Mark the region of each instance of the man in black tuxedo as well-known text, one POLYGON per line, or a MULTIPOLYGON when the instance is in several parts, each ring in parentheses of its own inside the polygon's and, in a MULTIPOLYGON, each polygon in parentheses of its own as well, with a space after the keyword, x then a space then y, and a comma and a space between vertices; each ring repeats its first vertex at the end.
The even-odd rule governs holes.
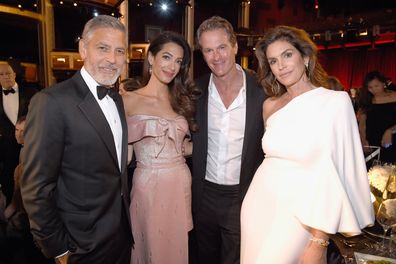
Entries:
POLYGON ((228 21, 220 17, 212 17, 201 24, 197 32, 197 40, 205 60, 212 73, 197 80, 197 84, 202 90, 202 96, 198 102, 196 119, 199 126, 199 132, 193 133, 192 176, 194 232, 197 243, 199 263, 211 264, 228 263, 239 263, 240 247, 240 211, 242 202, 256 169, 263 160, 263 152, 261 146, 261 140, 264 130, 263 126, 262 107, 264 96, 263 90, 258 86, 255 76, 241 68, 235 61, 238 48, 235 34, 231 25, 228 21))
POLYGON ((125 28, 119 20, 111 16, 101 15, 90 19, 85 26, 79 44, 79 53, 84 62, 84 67, 71 78, 39 93, 33 97, 25 125, 25 143, 21 157, 24 170, 21 180, 21 189, 24 205, 29 217, 31 230, 38 245, 47 257, 54 257, 58 263, 99 264, 117 263, 129 264, 131 247, 133 242, 129 218, 129 195, 127 187, 127 129, 123 103, 121 97, 112 87, 118 78, 126 62, 127 45, 125 28))
POLYGON ((14 187, 14 182, 13 177, 15 168, 19 162, 20 145, 16 142, 15 135, 15 125, 19 117, 27 114, 29 101, 36 91, 37 90, 30 88, 25 90, 23 83, 16 83, 16 74, 11 66, 7 63, 0 63, 0 81, 2 88, 0 99, 0 179, 0 183, 7 200, 7 205, 11 200, 14 187))

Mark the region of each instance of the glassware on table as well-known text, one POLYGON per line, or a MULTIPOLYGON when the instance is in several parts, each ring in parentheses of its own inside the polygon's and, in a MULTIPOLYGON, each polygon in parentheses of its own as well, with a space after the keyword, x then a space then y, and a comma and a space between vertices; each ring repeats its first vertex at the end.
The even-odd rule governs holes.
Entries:
POLYGON ((383 194, 383 199, 379 206, 376 216, 376 220, 382 227, 384 231, 382 242, 382 245, 377 249, 380 251, 387 254, 390 250, 390 245, 392 244, 385 245, 385 241, 387 233, 392 226, 396 225, 396 173, 391 173, 387 182, 387 184, 383 194))
POLYGON ((392 226, 390 235, 389 248, 389 256, 393 258, 395 258, 396 256, 396 250, 395 252, 396 246, 396 226, 392 226))

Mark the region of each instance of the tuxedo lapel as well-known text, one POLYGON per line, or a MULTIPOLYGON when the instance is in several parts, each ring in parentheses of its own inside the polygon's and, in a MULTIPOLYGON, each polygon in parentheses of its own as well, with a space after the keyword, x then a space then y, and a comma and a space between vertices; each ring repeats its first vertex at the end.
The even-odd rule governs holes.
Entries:
POLYGON ((122 141, 121 160, 121 172, 125 171, 127 165, 125 161, 127 160, 128 149, 127 136, 127 125, 126 121, 125 112, 123 105, 122 97, 118 94, 115 100, 115 102, 120 117, 122 129, 122 141))
POLYGON ((110 127, 100 107, 93 96, 91 94, 87 94, 86 98, 79 104, 79 107, 88 120, 90 124, 94 127, 101 138, 103 142, 107 149, 110 153, 114 162, 118 165, 118 161, 115 147, 113 135, 110 127))
POLYGON ((73 78, 77 83, 77 87, 80 91, 80 94, 84 94, 81 102, 78 106, 89 122, 95 129, 99 135, 110 154, 118 169, 118 160, 115 146, 114 142, 114 138, 110 127, 105 116, 102 111, 99 105, 86 84, 81 77, 80 73, 77 73, 73 78))

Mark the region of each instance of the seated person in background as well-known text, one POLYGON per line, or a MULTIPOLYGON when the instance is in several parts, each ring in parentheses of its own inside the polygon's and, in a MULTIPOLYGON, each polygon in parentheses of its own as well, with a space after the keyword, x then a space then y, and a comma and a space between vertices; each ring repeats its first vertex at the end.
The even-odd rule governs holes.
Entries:
POLYGON ((329 76, 327 80, 327 88, 332 89, 330 90, 340 91, 344 91, 344 88, 340 81, 334 76, 329 76))
POLYGON ((350 96, 355 113, 357 113, 359 109, 358 98, 358 89, 356 88, 350 88, 348 92, 349 96, 350 96))
MULTIPOLYGON (((11 202, 5 210, 4 214, 6 219, 6 223, 4 237, 2 237, 0 244, 0 263, 4 263, 2 261, 6 261, 5 263, 53 263, 53 261, 45 258, 35 244, 31 235, 30 230, 29 220, 23 205, 20 188, 20 178, 23 169, 22 164, 20 164, 15 168, 14 177, 15 184, 13 196, 11 202)), ((15 137, 18 144, 23 145, 24 141, 23 138, 23 134, 26 116, 22 116, 17 120, 15 127, 15 137)))
POLYGON ((381 146, 381 150, 380 155, 381 161, 393 163, 396 162, 396 143, 395 139, 396 129, 396 92, 386 89, 386 79, 379 71, 372 71, 367 74, 364 80, 363 86, 360 90, 359 103, 360 108, 358 116, 360 136, 363 145, 381 146))

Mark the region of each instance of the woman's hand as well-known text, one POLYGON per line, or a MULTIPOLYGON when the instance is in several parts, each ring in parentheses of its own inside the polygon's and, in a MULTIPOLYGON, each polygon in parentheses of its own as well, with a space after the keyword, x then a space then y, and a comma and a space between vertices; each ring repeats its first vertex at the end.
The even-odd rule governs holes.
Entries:
POLYGON ((68 251, 63 255, 55 258, 55 263, 58 264, 67 264, 68 262, 68 258, 70 254, 70 252, 68 251))
POLYGON ((191 142, 189 138, 185 138, 182 144, 183 144, 182 147, 182 152, 183 156, 187 157, 191 155, 192 155, 193 145, 192 140, 191 142))
POLYGON ((387 129, 384 133, 381 141, 381 145, 385 148, 387 148, 391 146, 392 144, 392 131, 391 129, 387 129))
POLYGON ((327 262, 327 247, 322 246, 312 241, 309 241, 302 256, 301 257, 299 264, 326 264, 327 262))

